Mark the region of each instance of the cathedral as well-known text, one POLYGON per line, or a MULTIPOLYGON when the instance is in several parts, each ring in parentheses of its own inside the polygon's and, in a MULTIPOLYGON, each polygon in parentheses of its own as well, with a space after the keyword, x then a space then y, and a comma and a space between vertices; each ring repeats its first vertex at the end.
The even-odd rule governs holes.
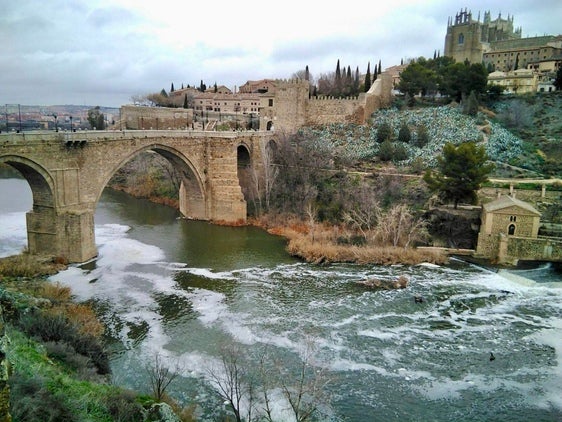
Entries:
POLYGON ((467 60, 472 63, 482 63, 487 66, 489 70, 505 71, 514 71, 520 69, 526 69, 529 65, 561 56, 562 52, 562 35, 547 35, 538 37, 522 38, 522 27, 514 28, 514 17, 509 15, 504 19, 500 13, 496 19, 492 20, 489 11, 484 13, 483 21, 480 21, 480 12, 475 20, 471 12, 466 9, 456 14, 455 18, 449 17, 445 41, 444 55, 453 58, 457 62, 463 62, 467 60))

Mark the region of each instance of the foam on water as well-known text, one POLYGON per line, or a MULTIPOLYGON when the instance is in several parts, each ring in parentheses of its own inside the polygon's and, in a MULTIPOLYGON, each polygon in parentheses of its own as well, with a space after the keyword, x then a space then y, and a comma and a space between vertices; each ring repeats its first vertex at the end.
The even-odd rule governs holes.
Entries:
MULTIPOLYGON (((99 255, 89 270, 74 265, 50 278, 71 287, 78 300, 95 299, 110 309, 105 321, 126 349, 134 349, 129 365, 134 368, 138 361, 160 352, 169 363, 180 361, 185 377, 206 379, 205 366, 213 357, 209 350, 177 350, 169 346, 174 341, 156 298, 160 296, 176 296, 188 302, 195 316, 197 330, 218 330, 245 348, 266 345, 299 357, 305 342, 313 342, 317 351, 315 364, 339 374, 351 374, 350 379, 378 383, 387 388, 400 388, 420 395, 429 401, 460 400, 467 391, 483 394, 505 389, 527 399, 529 406, 562 409, 562 283, 539 283, 520 275, 501 271, 497 273, 473 267, 461 268, 428 265, 387 267, 340 265, 317 267, 302 263, 277 265, 271 268, 256 267, 218 272, 206 268, 188 267, 182 262, 166 262, 166 253, 161 248, 130 238, 128 226, 117 224, 95 226, 99 255), (407 290, 382 292, 364 291, 354 286, 354 282, 370 277, 392 278, 404 274, 411 280, 407 290), (177 271, 221 284, 223 280, 236 283, 236 294, 231 296, 220 289, 193 287, 183 290, 173 278, 177 271), (413 304, 413 295, 424 295, 424 304, 413 304), (491 350, 498 356, 495 362, 486 361, 491 350), (132 333, 136 330, 145 332, 138 340, 132 333)), ((3 214, 0 254, 17 253, 9 245, 25 246, 26 236, 23 213, 3 214)), ((285 405, 280 396, 276 403, 281 414, 285 405)), ((347 385, 342 390, 356 391, 355 387, 347 385)))
POLYGON ((0 257, 4 257, 17 254, 24 250, 27 245, 27 232, 25 224, 26 217, 25 216, 25 212, 11 212, 2 214, 2 223, 0 226, 0 257))

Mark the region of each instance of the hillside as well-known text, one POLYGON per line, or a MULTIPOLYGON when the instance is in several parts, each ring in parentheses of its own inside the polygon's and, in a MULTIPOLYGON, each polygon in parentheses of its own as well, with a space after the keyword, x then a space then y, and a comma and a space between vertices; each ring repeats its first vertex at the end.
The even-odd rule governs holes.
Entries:
POLYGON ((300 134, 321 148, 331 150, 333 157, 344 165, 367 170, 378 164, 393 164, 403 171, 421 172, 423 168, 432 167, 446 142, 457 144, 467 141, 473 141, 484 144, 491 159, 497 164, 495 177, 539 177, 560 176, 562 172, 562 150, 560 146, 562 131, 561 115, 562 107, 562 93, 517 97, 503 97, 498 101, 481 107, 478 115, 474 117, 463 114, 460 106, 455 103, 449 105, 411 108, 392 108, 381 110, 373 114, 370 126, 336 124, 320 127, 303 128, 300 134), (391 160, 381 160, 381 144, 377 142, 377 130, 383 124, 389 124, 392 132, 390 139, 401 152, 393 155, 391 160), (411 134, 410 143, 398 142, 400 129, 403 124, 407 125, 411 134), (427 132, 427 141, 422 142, 418 135, 423 127, 427 132))

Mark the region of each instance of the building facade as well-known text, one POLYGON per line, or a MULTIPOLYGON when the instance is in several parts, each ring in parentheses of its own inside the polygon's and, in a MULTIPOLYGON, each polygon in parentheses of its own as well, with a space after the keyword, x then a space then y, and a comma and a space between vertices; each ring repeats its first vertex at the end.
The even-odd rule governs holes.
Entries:
POLYGON ((504 19, 500 13, 496 19, 492 20, 489 11, 484 13, 483 21, 480 21, 480 12, 475 20, 472 13, 466 9, 448 20, 444 52, 445 56, 451 57, 457 62, 463 62, 467 60, 472 63, 482 63, 491 69, 505 72, 528 68, 528 64, 540 62, 562 54, 562 35, 548 35, 537 37, 522 38, 522 29, 514 27, 514 17, 509 15, 504 19))

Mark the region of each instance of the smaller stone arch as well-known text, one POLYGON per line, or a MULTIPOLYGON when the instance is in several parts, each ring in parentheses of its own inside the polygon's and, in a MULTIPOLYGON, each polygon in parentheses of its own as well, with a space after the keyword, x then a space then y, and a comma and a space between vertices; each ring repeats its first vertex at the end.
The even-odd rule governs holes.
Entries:
POLYGON ((251 167, 252 162, 251 157, 250 150, 246 144, 242 143, 237 146, 237 167, 240 168, 246 168, 251 167))
POLYGON ((56 205, 56 198, 53 178, 47 170, 37 163, 31 160, 22 157, 14 156, 4 156, 0 158, 0 162, 4 163, 15 169, 25 178, 29 185, 32 192, 33 202, 33 210, 42 207, 54 208, 56 205))
POLYGON ((144 152, 152 151, 160 155, 170 162, 181 178, 181 184, 179 194, 179 200, 180 212, 186 217, 196 219, 205 220, 209 219, 209 213, 206 195, 202 178, 198 171, 188 158, 183 155, 180 151, 165 145, 154 143, 156 144, 146 145, 129 153, 114 166, 106 174, 104 182, 98 191, 96 202, 98 201, 104 189, 116 171, 136 156, 144 152))

